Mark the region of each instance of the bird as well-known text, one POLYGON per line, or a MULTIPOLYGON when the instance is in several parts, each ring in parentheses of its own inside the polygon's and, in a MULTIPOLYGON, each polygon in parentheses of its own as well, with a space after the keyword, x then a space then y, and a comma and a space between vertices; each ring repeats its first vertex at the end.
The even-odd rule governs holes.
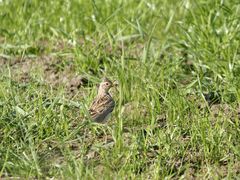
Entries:
POLYGON ((94 122, 101 123, 106 123, 109 118, 110 118, 111 114, 114 109, 115 105, 115 102, 111 95, 110 96, 109 91, 113 86, 114 85, 107 77, 103 78, 101 83, 99 84, 98 91, 97 95, 93 101, 89 109, 89 113, 91 118, 94 122))

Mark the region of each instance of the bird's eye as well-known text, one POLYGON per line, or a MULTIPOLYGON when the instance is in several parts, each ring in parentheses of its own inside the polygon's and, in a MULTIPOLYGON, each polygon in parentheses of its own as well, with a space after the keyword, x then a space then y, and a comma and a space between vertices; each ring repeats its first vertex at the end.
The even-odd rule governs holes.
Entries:
POLYGON ((109 83, 107 81, 106 85, 109 86, 109 83))

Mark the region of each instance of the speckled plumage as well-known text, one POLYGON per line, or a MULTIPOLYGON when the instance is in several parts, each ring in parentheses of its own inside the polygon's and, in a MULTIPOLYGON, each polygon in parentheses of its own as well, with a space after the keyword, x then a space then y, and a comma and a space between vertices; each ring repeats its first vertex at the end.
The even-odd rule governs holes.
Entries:
POLYGON ((109 79, 105 78, 104 78, 102 82, 100 84, 98 90, 98 94, 91 105, 89 110, 91 118, 93 119, 93 121, 100 123, 104 123, 107 121, 111 114, 115 106, 115 103, 113 99, 109 93, 109 89, 113 86, 113 84, 109 79))

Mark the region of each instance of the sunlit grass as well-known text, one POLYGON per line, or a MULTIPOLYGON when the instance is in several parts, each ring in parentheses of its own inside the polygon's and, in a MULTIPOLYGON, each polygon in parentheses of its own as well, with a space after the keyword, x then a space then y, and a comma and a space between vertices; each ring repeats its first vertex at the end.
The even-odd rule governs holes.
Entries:
POLYGON ((225 1, 195 1, 191 0, 173 1, 162 0, 144 1, 125 0, 119 1, 86 1, 82 0, 58 1, 21 0, 17 1, 3 0, 0 4, 0 148, 0 177, 75 179, 128 179, 198 178, 202 179, 215 178, 239 178, 240 160, 239 114, 240 86, 239 23, 240 5, 237 0, 225 1), (104 75, 119 82, 119 86, 112 91, 116 106, 110 122, 105 125, 92 123, 89 119, 87 108, 96 94, 96 86, 104 75), (80 76, 87 80, 81 83, 72 81, 80 76), (213 100, 216 104, 210 105, 213 100))

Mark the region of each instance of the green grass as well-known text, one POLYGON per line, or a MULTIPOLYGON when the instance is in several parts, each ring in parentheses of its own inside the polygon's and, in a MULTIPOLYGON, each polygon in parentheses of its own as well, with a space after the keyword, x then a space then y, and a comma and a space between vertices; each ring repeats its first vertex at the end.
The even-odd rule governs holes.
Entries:
POLYGON ((239 0, 197 0, 111 0, 71 0, 46 1, 36 0, 0 0, 0 178, 14 177, 43 179, 47 178, 66 179, 180 179, 196 178, 201 179, 235 179, 240 178, 240 110, 240 6, 239 0), (88 117, 88 107, 96 94, 96 85, 104 75, 119 82, 119 87, 112 92, 117 103, 111 119, 106 125, 92 123, 88 117), (218 102, 212 106, 204 94, 216 93, 218 102), (89 81, 83 85, 72 80, 80 75, 89 81))

